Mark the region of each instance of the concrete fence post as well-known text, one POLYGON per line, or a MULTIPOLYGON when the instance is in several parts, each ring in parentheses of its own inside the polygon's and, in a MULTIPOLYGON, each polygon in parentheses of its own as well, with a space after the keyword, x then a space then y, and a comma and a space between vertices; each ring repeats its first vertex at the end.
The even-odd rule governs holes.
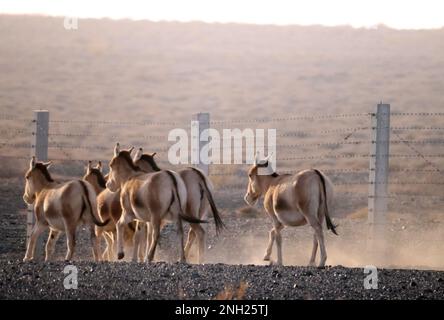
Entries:
MULTIPOLYGON (((35 156, 38 161, 48 161, 48 144, 49 122, 49 111, 43 110, 35 110, 33 119, 31 125, 31 150, 30 157, 35 156)), ((33 227, 35 223, 35 217, 34 212, 33 205, 29 205, 27 212, 27 229, 26 233, 27 239, 26 244, 28 243, 33 227)))
MULTIPOLYGON (((192 115, 191 132, 191 154, 192 164, 195 165, 207 175, 209 175, 209 166, 208 161, 203 162, 200 152, 205 145, 208 144, 208 131, 204 131, 210 128, 210 113, 198 113, 192 115)), ((210 157, 210 155, 207 156, 210 157)))
MULTIPOLYGON (((372 114, 371 126, 372 128, 369 173, 368 219, 370 228, 370 237, 374 240, 377 238, 384 239, 385 235, 385 231, 386 218, 388 207, 388 196, 390 145, 390 105, 381 102, 377 107, 376 113, 372 114)), ((372 240, 372 248, 376 244, 372 240)))

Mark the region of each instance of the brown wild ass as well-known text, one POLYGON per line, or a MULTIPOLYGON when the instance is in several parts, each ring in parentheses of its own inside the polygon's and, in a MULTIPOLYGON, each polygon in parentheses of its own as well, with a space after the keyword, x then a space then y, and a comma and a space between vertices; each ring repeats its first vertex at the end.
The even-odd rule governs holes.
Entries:
POLYGON ((280 175, 272 171, 268 157, 260 162, 257 155, 255 162, 248 172, 249 180, 248 189, 244 199, 250 205, 254 205, 260 197, 264 195, 264 208, 272 220, 273 228, 270 232, 268 246, 264 257, 264 261, 270 261, 274 240, 276 241, 277 249, 277 263, 282 266, 282 242, 281 231, 286 225, 295 227, 304 225, 308 223, 314 230, 312 254, 309 265, 314 267, 318 245, 320 246, 321 255, 319 267, 324 267, 327 257, 324 240, 323 227, 324 218, 328 229, 337 235, 335 227, 329 216, 329 211, 333 198, 333 184, 325 175, 318 170, 305 170, 293 175, 288 174, 280 175), (264 170, 269 172, 263 175, 259 174, 257 170, 264 170))
MULTIPOLYGON (((177 171, 183 180, 185 184, 187 192, 186 209, 186 213, 190 216, 200 219, 206 219, 208 214, 209 206, 211 208, 215 223, 217 235, 224 226, 214 200, 212 192, 213 188, 212 183, 200 169, 189 167, 177 171)), ((197 237, 198 243, 198 263, 202 263, 205 250, 206 234, 205 230, 200 224, 192 223, 189 230, 187 241, 185 247, 185 255, 188 260, 191 247, 195 238, 197 237)), ((147 172, 156 172, 161 170, 157 165, 154 159, 156 153, 150 154, 144 154, 142 148, 139 148, 133 159, 135 165, 147 172)), ((148 236, 152 230, 148 227, 148 236)))
MULTIPOLYGON (((88 181, 95 189, 97 196, 97 207, 98 213, 102 220, 110 219, 110 221, 107 225, 102 227, 96 226, 95 229, 99 244, 99 250, 100 248, 100 240, 102 236, 106 242, 106 248, 102 255, 102 259, 111 261, 116 259, 116 222, 120 219, 122 211, 120 204, 120 191, 112 192, 106 188, 106 183, 107 177, 103 175, 102 166, 100 160, 97 166, 93 167, 91 162, 89 160, 83 180, 88 181)), ((136 261, 138 256, 140 261, 144 260, 145 249, 143 246, 145 243, 140 244, 140 249, 135 247, 133 242, 134 232, 137 227, 137 223, 133 222, 125 226, 124 231, 124 243, 126 248, 133 248, 133 261, 136 261)), ((146 233, 146 226, 142 225, 142 229, 141 231, 146 233)))
POLYGON ((46 255, 45 260, 48 261, 53 253, 56 241, 62 232, 66 232, 68 250, 65 259, 71 260, 74 252, 76 231, 78 225, 83 224, 89 226, 94 258, 97 262, 100 258, 94 229, 94 225, 105 226, 109 220, 102 222, 97 214, 95 192, 92 186, 87 182, 80 180, 75 180, 63 183, 54 182, 48 170, 51 163, 45 163, 37 162, 33 156, 25 176, 26 182, 23 198, 27 204, 34 204, 34 210, 36 221, 28 245, 24 261, 32 260, 34 257, 36 241, 42 232, 49 227, 50 231, 46 246, 46 255))
MULTIPOLYGON (((110 171, 107 183, 107 188, 114 192, 120 189, 121 191, 120 199, 122 208, 122 215, 117 224, 117 237, 118 259, 122 259, 124 255, 122 239, 123 234, 123 226, 135 220, 151 223, 152 231, 147 259, 150 263, 153 260, 160 233, 161 224, 167 221, 172 221, 177 223, 177 231, 179 236, 180 262, 186 261, 184 253, 182 220, 192 223, 202 223, 206 221, 188 216, 184 213, 187 196, 186 186, 180 176, 175 172, 166 170, 152 173, 145 173, 138 167, 134 164, 130 154, 133 148, 121 151, 119 144, 116 144, 114 151, 114 156, 110 162, 110 171)), ((137 238, 140 234, 136 232, 135 242, 141 242, 137 238)))

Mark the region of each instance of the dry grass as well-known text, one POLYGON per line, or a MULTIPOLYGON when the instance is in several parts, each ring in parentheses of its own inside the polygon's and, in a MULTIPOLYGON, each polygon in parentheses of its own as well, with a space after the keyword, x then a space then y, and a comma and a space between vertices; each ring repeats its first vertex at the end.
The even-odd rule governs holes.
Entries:
POLYGON ((241 281, 238 286, 232 285, 226 285, 222 291, 218 293, 214 299, 215 300, 243 300, 245 296, 246 292, 248 288, 248 283, 244 282, 246 281, 241 281))

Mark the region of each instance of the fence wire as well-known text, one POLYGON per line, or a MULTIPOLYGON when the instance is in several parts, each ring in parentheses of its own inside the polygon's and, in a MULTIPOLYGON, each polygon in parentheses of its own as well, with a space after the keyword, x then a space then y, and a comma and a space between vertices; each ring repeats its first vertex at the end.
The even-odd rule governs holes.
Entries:
MULTIPOLYGON (((225 125, 273 124, 278 127, 276 147, 279 151, 277 161, 282 173, 296 174, 300 165, 319 168, 331 177, 335 185, 341 190, 337 194, 347 198, 365 201, 369 196, 361 189, 370 186, 368 163, 356 161, 356 167, 349 167, 351 162, 341 162, 348 160, 369 160, 372 155, 368 151, 372 139, 362 137, 362 133, 369 136, 372 127, 368 125, 372 113, 352 113, 348 114, 329 114, 303 115, 257 119, 224 119, 210 121, 210 125, 215 128, 225 125), (310 121, 309 129, 292 130, 280 124, 293 121, 310 121), (333 120, 342 120, 338 127, 332 127, 333 120), (314 127, 317 122, 325 123, 329 127, 322 126, 314 127), (286 138, 291 138, 291 142, 286 143, 286 138), (322 149, 326 149, 326 153, 319 153, 322 149), (305 149, 301 155, 300 149, 305 149)), ((178 125, 189 129, 190 121, 93 121, 55 119, 49 121, 50 127, 48 138, 50 160, 60 163, 63 170, 74 163, 82 166, 90 160, 99 160, 107 164, 112 153, 113 142, 138 141, 147 141, 150 147, 145 150, 166 154, 168 150, 168 134, 138 134, 134 132, 121 132, 120 127, 130 127, 142 131, 149 127, 158 127, 164 130, 178 125), (103 139, 107 144, 98 144, 98 139, 103 139), (103 131, 104 126, 111 132, 103 131), (96 126, 103 128, 97 132, 96 126), (84 129, 73 128, 80 126, 84 129)), ((389 192, 388 199, 408 198, 444 201, 444 196, 429 194, 424 191, 420 192, 421 187, 434 186, 441 188, 444 184, 440 159, 444 157, 443 149, 444 137, 428 137, 424 139, 408 139, 416 132, 443 132, 444 127, 419 124, 431 118, 443 117, 444 113, 403 113, 395 112, 390 114, 395 121, 399 119, 416 119, 419 125, 393 125, 389 128, 394 137, 390 142, 393 146, 405 146, 408 152, 393 152, 387 156, 392 159, 390 170, 391 178, 389 187, 416 187, 413 193, 394 191, 389 192), (405 167, 408 159, 417 159, 426 167, 405 167), (433 146, 434 153, 420 149, 433 146), (424 181, 424 174, 431 177, 424 181), (406 175, 395 179, 396 175, 406 175)), ((31 124, 33 120, 0 113, 0 122, 4 123, 0 131, 0 158, 12 160, 29 160, 28 151, 31 146, 31 124)), ((219 165, 213 165, 209 175, 214 179, 218 191, 229 192, 246 188, 246 173, 248 165, 243 164, 217 169, 219 165), (237 183, 241 178, 243 183, 237 183)), ((263 145, 249 146, 238 146, 234 143, 229 149, 247 151, 263 145)), ((168 166, 168 161, 158 160, 160 164, 168 166)), ((222 153, 229 148, 221 147, 222 153)), ((73 170, 66 170, 67 176, 73 170)), ((271 147, 266 143, 263 147, 271 147)))

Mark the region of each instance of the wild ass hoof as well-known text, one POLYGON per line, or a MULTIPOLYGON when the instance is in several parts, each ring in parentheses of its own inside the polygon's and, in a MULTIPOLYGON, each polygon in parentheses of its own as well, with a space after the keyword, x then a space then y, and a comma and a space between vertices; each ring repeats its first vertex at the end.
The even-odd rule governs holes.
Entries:
POLYGON ((316 265, 314 261, 312 262, 310 262, 308 266, 311 267, 316 267, 316 265))
POLYGON ((277 262, 278 261, 271 260, 269 260, 269 266, 279 266, 282 265, 277 262))
POLYGON ((118 260, 120 260, 124 258, 124 253, 123 252, 119 252, 117 256, 118 260))
POLYGON ((270 261, 270 255, 265 255, 263 258, 264 261, 270 261))
POLYGON ((28 262, 33 260, 33 258, 31 257, 24 257, 23 260, 23 262, 28 262))

